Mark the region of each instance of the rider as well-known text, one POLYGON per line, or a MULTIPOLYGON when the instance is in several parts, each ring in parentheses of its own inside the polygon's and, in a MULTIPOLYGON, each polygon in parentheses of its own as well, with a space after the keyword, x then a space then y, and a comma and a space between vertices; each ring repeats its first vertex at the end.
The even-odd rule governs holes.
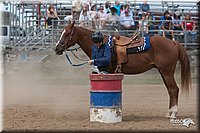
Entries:
POLYGON ((109 71, 109 65, 111 58, 111 53, 110 48, 107 43, 106 45, 103 41, 103 34, 99 31, 92 33, 92 39, 94 43, 92 46, 92 56, 91 60, 88 61, 88 64, 92 65, 97 66, 98 69, 101 73, 102 71, 108 73, 109 71))

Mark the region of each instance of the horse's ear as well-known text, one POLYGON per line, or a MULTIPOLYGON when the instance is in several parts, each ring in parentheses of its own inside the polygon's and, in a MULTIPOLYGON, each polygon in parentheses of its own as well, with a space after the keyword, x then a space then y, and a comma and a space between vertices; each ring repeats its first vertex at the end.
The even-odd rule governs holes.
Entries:
POLYGON ((69 26, 70 24, 70 29, 72 29, 74 27, 75 21, 73 19, 72 23, 70 20, 69 26))
POLYGON ((71 20, 69 19, 67 23, 67 25, 71 24, 71 20))
POLYGON ((73 20, 72 25, 71 29, 72 28, 73 28, 75 24, 75 20, 73 20))

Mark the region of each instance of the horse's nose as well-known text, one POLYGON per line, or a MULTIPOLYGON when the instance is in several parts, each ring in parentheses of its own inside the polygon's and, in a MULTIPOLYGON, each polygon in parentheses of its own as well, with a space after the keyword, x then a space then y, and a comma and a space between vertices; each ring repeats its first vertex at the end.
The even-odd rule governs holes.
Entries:
POLYGON ((54 50, 57 55, 62 55, 63 53, 63 51, 56 48, 54 49, 56 50, 54 50))
POLYGON ((58 56, 59 52, 58 49, 54 47, 53 49, 52 47, 53 52, 54 50, 55 52, 58 56))

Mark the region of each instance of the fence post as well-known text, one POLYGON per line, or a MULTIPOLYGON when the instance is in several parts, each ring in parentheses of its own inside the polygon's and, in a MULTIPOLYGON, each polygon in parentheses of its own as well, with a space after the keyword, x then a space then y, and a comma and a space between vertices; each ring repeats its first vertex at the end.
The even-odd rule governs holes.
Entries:
POLYGON ((52 34, 52 48, 54 44, 54 20, 52 20, 52 32, 51 30, 52 34))
POLYGON ((185 30, 184 35, 185 47, 187 47, 187 33, 186 20, 184 20, 185 23, 184 24, 185 30))

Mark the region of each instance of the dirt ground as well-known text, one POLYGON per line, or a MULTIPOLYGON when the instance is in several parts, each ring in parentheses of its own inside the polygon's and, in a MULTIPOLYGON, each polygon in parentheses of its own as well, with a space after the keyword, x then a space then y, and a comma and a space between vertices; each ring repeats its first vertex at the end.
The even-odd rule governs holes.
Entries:
MULTIPOLYGON (((136 75, 126 75, 123 81, 123 123, 107 124, 94 122, 94 123, 89 122, 89 105, 90 83, 88 75, 90 68, 89 66, 75 67, 70 66, 64 56, 52 56, 54 55, 48 57, 40 63, 34 62, 20 62, 14 59, 9 62, 5 62, 4 81, 4 97, 3 128, 6 132, 11 130, 16 131, 22 130, 25 131, 101 131, 198 131, 198 113, 197 109, 198 105, 198 85, 196 80, 199 78, 194 67, 192 70, 192 77, 193 81, 192 86, 188 100, 186 100, 185 95, 180 92, 179 95, 179 111, 177 119, 192 118, 196 124, 195 126, 191 125, 189 129, 179 124, 171 124, 169 119, 165 118, 168 107, 169 96, 159 74, 155 68, 142 74, 136 75)), ((180 86, 180 71, 177 66, 176 77, 178 85, 180 86)))

